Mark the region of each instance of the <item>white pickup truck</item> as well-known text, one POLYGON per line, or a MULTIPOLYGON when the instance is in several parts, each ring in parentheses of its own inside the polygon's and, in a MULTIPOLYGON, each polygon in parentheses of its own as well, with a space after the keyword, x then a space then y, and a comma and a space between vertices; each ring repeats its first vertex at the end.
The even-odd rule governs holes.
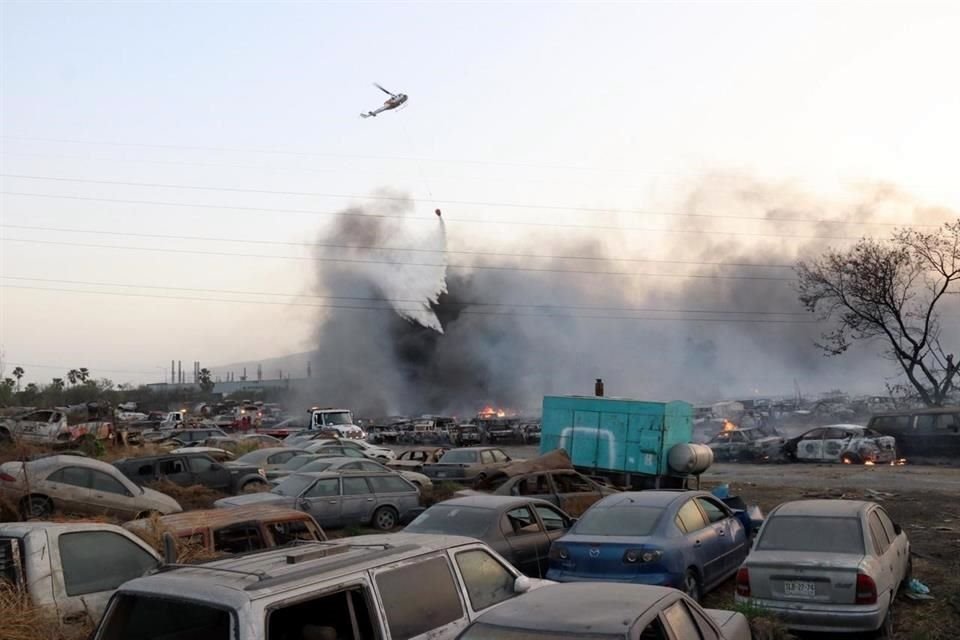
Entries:
POLYGON ((31 442, 51 444, 72 442, 84 436, 91 435, 97 439, 107 439, 112 435, 113 427, 109 408, 92 403, 88 405, 78 405, 67 407, 58 407, 50 409, 37 409, 5 419, 0 420, 0 441, 19 439, 31 442))
POLYGON ((120 527, 103 523, 76 523, 27 522, 0 524, 0 581, 5 580, 24 590, 35 606, 53 609, 59 621, 66 626, 99 621, 110 597, 119 586, 134 578, 140 577, 161 566, 160 556, 141 539, 120 527))

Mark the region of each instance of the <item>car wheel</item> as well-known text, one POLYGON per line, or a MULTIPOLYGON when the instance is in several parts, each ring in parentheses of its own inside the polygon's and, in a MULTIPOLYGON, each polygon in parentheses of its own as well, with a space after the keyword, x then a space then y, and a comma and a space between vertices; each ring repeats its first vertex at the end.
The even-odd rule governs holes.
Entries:
POLYGON ((702 596, 702 587, 698 572, 692 567, 686 571, 684 582, 684 591, 689 597, 698 602, 699 602, 702 596))
POLYGON ((841 458, 841 462, 848 464, 859 464, 862 462, 857 454, 848 452, 843 454, 841 458))
POLYGON ((32 495, 25 498, 21 501, 21 514, 24 519, 46 518, 53 514, 53 504, 51 500, 45 496, 32 495))
POLYGON ((475 487, 478 487, 484 483, 487 477, 485 473, 480 473, 475 478, 473 483, 475 487))
POLYGON ((399 519, 395 510, 391 507, 379 507, 374 513, 372 519, 372 523, 376 529, 383 531, 388 531, 396 527, 399 519))

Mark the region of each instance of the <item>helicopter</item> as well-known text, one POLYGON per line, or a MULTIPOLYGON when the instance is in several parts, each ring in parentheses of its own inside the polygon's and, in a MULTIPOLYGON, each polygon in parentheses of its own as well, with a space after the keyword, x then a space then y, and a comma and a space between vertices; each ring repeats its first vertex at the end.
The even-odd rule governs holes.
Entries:
POLYGON ((398 107, 402 105, 408 100, 408 96, 402 93, 398 94, 395 94, 389 91, 377 83, 373 83, 377 88, 390 96, 384 103, 382 106, 374 110, 360 114, 362 118, 374 117, 378 114, 388 110, 396 109, 398 107))

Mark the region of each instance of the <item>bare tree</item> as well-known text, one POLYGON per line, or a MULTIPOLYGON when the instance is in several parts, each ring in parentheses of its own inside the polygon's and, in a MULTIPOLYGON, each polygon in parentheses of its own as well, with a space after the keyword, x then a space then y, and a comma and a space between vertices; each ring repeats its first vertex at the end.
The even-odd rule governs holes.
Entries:
MULTIPOLYGON (((880 340, 884 342, 884 355, 897 362, 923 402, 931 406, 941 406, 957 382, 958 364, 943 342, 939 310, 948 296, 960 294, 960 219, 944 225, 932 234, 909 229, 896 230, 888 242, 865 238, 846 251, 831 250, 817 259, 799 261, 796 266, 800 302, 822 320, 834 323, 835 328, 823 335, 823 342, 816 345, 830 355, 842 354, 856 341, 880 340)), ((947 335, 956 341, 955 332, 947 335)))

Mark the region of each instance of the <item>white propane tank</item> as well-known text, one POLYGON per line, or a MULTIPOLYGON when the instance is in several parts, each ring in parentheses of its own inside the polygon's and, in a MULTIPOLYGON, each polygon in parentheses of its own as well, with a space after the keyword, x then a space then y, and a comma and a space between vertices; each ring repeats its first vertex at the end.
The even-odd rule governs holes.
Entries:
POLYGON ((674 473, 692 475, 698 475, 707 470, 712 463, 714 458, 712 449, 703 444, 687 443, 674 445, 670 450, 668 456, 668 463, 670 468, 674 473))

